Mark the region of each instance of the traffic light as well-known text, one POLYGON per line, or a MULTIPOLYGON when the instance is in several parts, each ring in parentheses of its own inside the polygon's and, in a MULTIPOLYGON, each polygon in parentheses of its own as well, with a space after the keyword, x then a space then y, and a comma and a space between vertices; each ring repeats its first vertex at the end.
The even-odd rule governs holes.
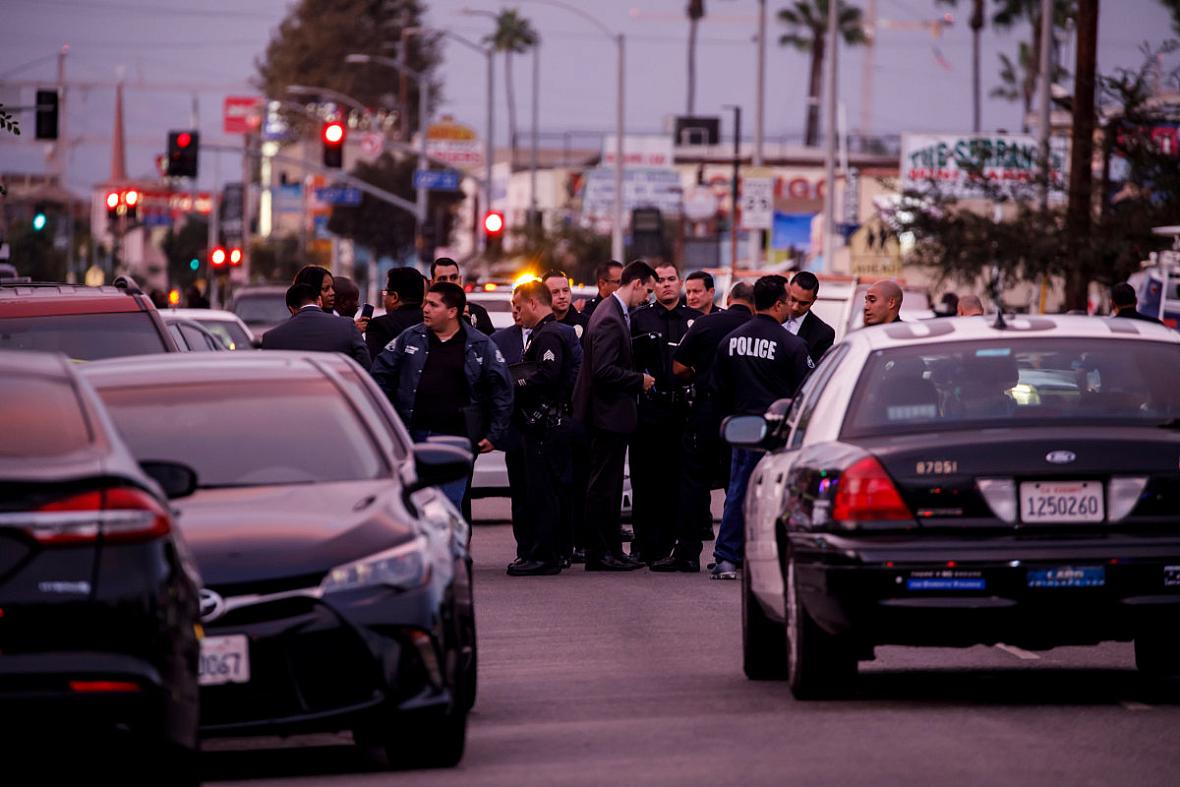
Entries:
POLYGON ((209 259, 212 267, 216 270, 220 270, 225 266, 227 259, 227 251, 222 247, 218 246, 211 250, 209 259))
POLYGON ((59 95, 56 89, 50 90, 36 90, 35 130, 35 140, 58 140, 59 110, 59 95))
POLYGON ((130 189, 122 193, 122 200, 128 220, 133 221, 137 219, 137 212, 141 197, 141 193, 134 189, 130 189))
POLYGON ((229 250, 228 257, 230 266, 234 267, 238 267, 242 264, 243 254, 241 248, 234 247, 229 250))
POLYGON ((111 191, 106 194, 105 203, 107 210, 108 219, 111 221, 117 220, 119 213, 119 208, 121 200, 119 192, 115 191, 111 191))
POLYGON ((345 127, 341 121, 329 121, 323 125, 321 137, 323 145, 323 167, 338 169, 343 168, 343 149, 345 138, 345 127))
POLYGON ((200 262, 198 258, 194 257, 189 262, 189 266, 192 271, 198 271, 200 267, 200 262))
POLYGON ((491 256, 498 256, 502 249, 502 238, 505 225, 504 214, 497 210, 489 210, 484 215, 482 224, 485 238, 485 250, 491 256))
POLYGON ((173 131, 168 134, 168 145, 167 174, 172 177, 185 177, 196 178, 198 172, 199 132, 194 131, 173 131))
POLYGON ((39 233, 44 230, 48 222, 48 218, 45 209, 41 206, 36 206, 34 215, 32 221, 32 227, 34 231, 39 233))

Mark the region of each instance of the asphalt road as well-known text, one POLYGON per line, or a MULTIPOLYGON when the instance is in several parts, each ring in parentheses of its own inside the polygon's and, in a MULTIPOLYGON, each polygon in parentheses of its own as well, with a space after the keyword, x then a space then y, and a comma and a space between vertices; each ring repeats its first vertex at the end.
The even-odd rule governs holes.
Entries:
MULTIPOLYGON (((614 783, 651 785, 918 784, 1180 784, 1180 681, 1152 686, 1138 679, 1129 644, 1033 653, 1005 648, 939 649, 880 648, 876 662, 863 664, 856 696, 843 702, 794 702, 783 683, 750 683, 740 672, 739 583, 710 581, 706 575, 602 574, 573 570, 554 577, 510 578, 502 570, 514 555, 509 526, 483 523, 474 534, 480 661, 479 699, 470 719, 466 757, 458 770, 377 772, 351 748, 349 735, 278 739, 213 741, 205 746, 204 771, 209 782, 261 785, 600 785, 614 783)), ((507 506, 500 501, 476 501, 476 521, 503 517, 507 506)))

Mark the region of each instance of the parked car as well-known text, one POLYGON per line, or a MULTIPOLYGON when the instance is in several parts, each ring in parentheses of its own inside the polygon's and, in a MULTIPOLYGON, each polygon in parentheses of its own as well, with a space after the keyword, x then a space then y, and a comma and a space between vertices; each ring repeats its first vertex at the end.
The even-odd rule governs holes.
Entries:
POLYGON ((260 342, 245 323, 232 311, 209 309, 176 309, 168 310, 167 314, 194 321, 213 334, 230 350, 249 350, 256 349, 260 342))
POLYGON ((7 414, 0 439, 0 715, 8 762, 23 749, 19 739, 34 747, 52 739, 53 758, 35 763, 39 773, 67 763, 79 748, 113 739, 115 746, 132 750, 103 775, 114 778, 143 764, 157 781, 195 783, 198 722, 197 660, 199 648, 198 575, 174 521, 167 495, 178 497, 192 491, 193 475, 189 468, 156 460, 139 465, 113 426, 94 391, 62 355, 0 351, 0 399, 7 414))
POLYGON ((742 573, 743 661, 748 678, 786 677, 796 698, 826 697, 849 691, 860 661, 871 657, 876 645, 961 646, 1004 643, 1031 650, 1133 640, 1137 667, 1148 675, 1180 674, 1180 338, 1175 331, 1145 322, 1073 316, 1015 317, 1000 325, 981 317, 876 326, 851 333, 826 356, 795 399, 772 408, 777 417, 745 416, 727 420, 723 431, 731 444, 769 449, 751 478, 746 501, 746 563, 742 573))
POLYGON ((234 294, 230 308, 232 312, 246 324, 255 336, 260 338, 266 331, 290 318, 290 313, 286 305, 286 285, 249 285, 237 290, 234 294))
POLYGON ((361 367, 339 355, 278 352, 104 362, 84 368, 136 456, 186 461, 197 471, 197 492, 179 503, 182 526, 206 583, 202 591, 201 728, 204 736, 262 735, 349 730, 363 747, 384 749, 389 756, 432 765, 455 765, 463 754, 467 712, 474 698, 475 636, 468 525, 435 487, 469 473, 471 454, 444 444, 412 445, 387 400, 361 367))
POLYGON ((161 317, 181 352, 194 352, 225 351, 229 349, 222 340, 198 322, 187 318, 178 316, 169 311, 164 313, 161 317))
POLYGON ((150 300, 134 284, 124 280, 124 286, 93 287, 55 283, 12 282, 0 278, 0 350, 30 350, 62 353, 76 360, 93 360, 114 357, 179 351, 179 347, 150 300))

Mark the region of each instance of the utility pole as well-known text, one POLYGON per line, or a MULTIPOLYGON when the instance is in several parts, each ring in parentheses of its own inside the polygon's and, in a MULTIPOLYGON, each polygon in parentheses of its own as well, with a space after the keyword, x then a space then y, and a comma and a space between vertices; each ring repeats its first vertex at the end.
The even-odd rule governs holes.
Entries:
POLYGON ((757 64, 753 164, 756 168, 763 166, 765 91, 765 75, 767 20, 766 0, 758 0, 759 8, 759 15, 757 39, 757 64))
POLYGON ((827 117, 825 125, 825 180, 823 246, 823 270, 829 273, 834 272, 835 236, 835 170, 837 123, 837 49, 839 40, 838 29, 838 2, 832 1, 829 5, 826 54, 827 58, 827 70, 826 101, 827 117))
POLYGON ((864 28, 866 40, 862 65, 859 127, 858 132, 862 138, 869 136, 871 124, 875 63, 876 41, 878 26, 877 5, 876 0, 867 0, 865 8, 865 16, 864 28))
POLYGON ((1040 84, 1038 128, 1042 175, 1040 206, 1043 211, 1048 209, 1051 170, 1050 161, 1050 102, 1052 82, 1051 63, 1051 51, 1053 36, 1053 0, 1041 0, 1041 27, 1039 77, 1040 84))
MULTIPOLYGON (((1099 0, 1078 0, 1077 35, 1069 194, 1067 222, 1071 238, 1081 244, 1089 234, 1091 217, 1091 203, 1093 136, 1095 117, 1095 82, 1098 30, 1099 0)), ((1071 276, 1067 297, 1068 308, 1085 308, 1090 268, 1084 265, 1080 275, 1071 276)))
POLYGON ((981 31, 984 25, 984 0, 973 0, 973 9, 969 24, 972 31, 972 76, 973 98, 973 132, 979 133, 981 129, 981 65, 980 60, 981 38, 981 31))
POLYGON ((731 283, 736 282, 737 273, 738 221, 739 197, 741 120, 741 107, 737 105, 727 105, 723 108, 732 110, 734 114, 734 129, 733 152, 731 183, 731 204, 730 221, 731 259, 730 263, 731 283))
POLYGON ((60 48, 57 58, 58 125, 58 137, 53 146, 54 167, 59 186, 66 195, 67 253, 67 264, 66 273, 68 282, 73 283, 80 279, 75 270, 74 237, 74 201, 67 184, 67 173, 70 154, 70 147, 66 124, 67 112, 66 93, 67 89, 66 76, 66 58, 69 52, 69 47, 67 43, 60 48))
POLYGON ((526 224, 531 230, 538 211, 537 204, 538 139, 540 80, 539 53, 540 45, 539 41, 533 47, 531 140, 529 186, 529 206, 526 224))

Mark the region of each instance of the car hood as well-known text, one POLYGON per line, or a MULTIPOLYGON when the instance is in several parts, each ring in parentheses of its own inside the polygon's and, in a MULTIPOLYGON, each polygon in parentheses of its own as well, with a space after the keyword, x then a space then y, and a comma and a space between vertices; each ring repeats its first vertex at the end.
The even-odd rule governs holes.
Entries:
POLYGON ((331 568, 399 544, 412 536, 412 529, 397 502, 398 486, 389 480, 199 490, 195 495, 176 502, 180 513, 179 524, 206 584, 236 593, 274 592, 313 585, 331 568))

